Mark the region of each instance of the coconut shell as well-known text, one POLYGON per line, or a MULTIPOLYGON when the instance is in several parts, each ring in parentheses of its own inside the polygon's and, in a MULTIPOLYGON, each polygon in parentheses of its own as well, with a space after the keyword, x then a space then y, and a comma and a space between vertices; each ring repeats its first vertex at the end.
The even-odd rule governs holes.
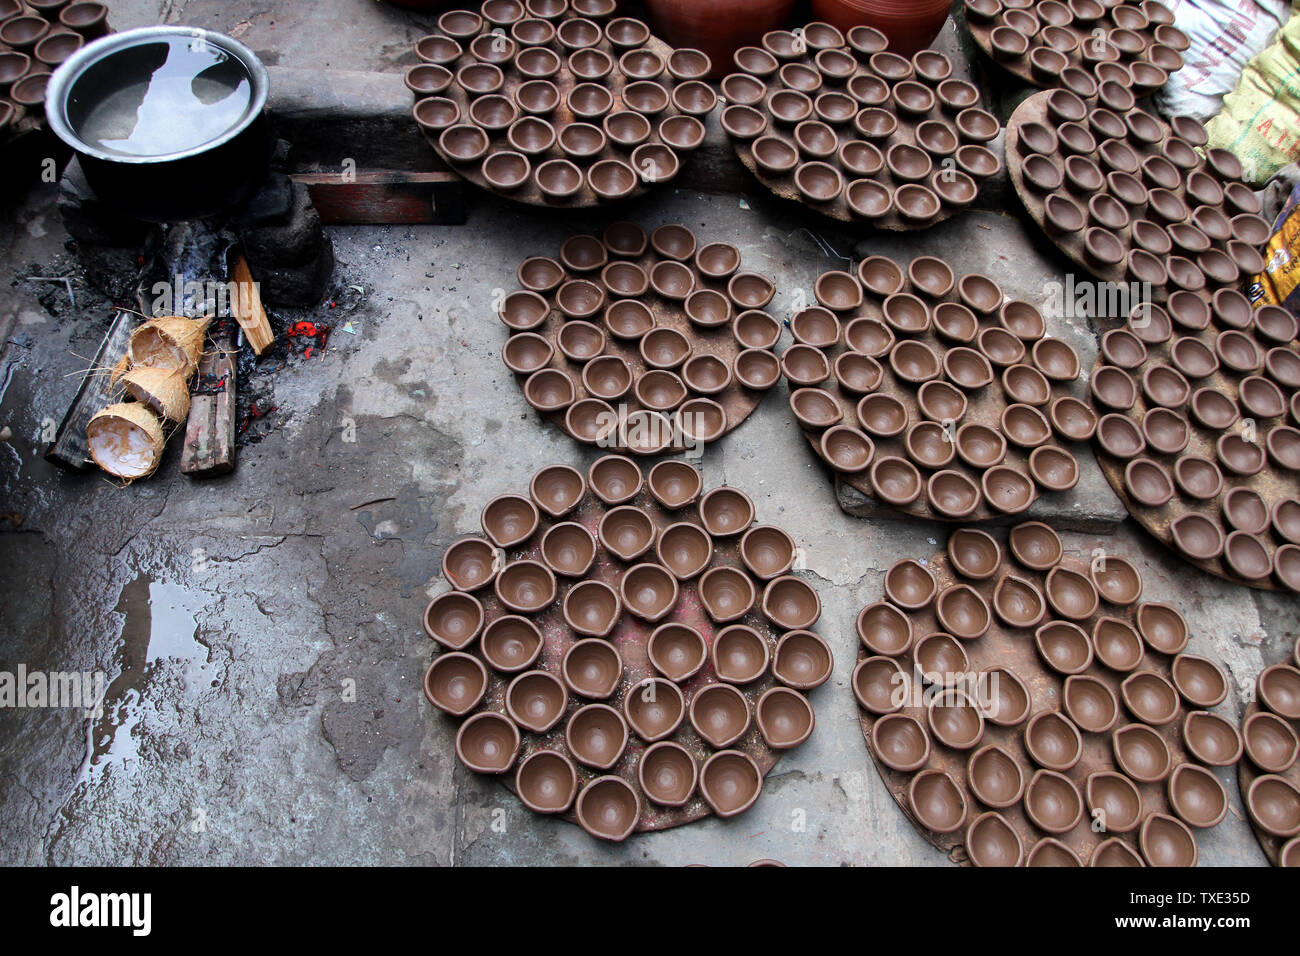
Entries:
POLYGON ((130 367, 130 359, 128 355, 123 355, 121 359, 116 363, 110 371, 110 384, 115 387, 121 378, 130 367))
POLYGON ((96 463, 106 472, 128 481, 153 474, 161 461, 165 440, 162 424, 158 417, 143 404, 131 402, 111 405, 95 414, 86 426, 89 452, 96 463))
POLYGON ((154 412, 171 421, 180 422, 187 417, 190 404, 188 377, 183 371, 161 369, 144 366, 134 366, 121 376, 121 382, 129 396, 149 406, 154 412))
POLYGON ((171 371, 182 371, 188 375, 194 372, 202 355, 205 332, 212 318, 191 319, 180 316, 166 316, 148 320, 132 333, 127 354, 132 365, 171 371))

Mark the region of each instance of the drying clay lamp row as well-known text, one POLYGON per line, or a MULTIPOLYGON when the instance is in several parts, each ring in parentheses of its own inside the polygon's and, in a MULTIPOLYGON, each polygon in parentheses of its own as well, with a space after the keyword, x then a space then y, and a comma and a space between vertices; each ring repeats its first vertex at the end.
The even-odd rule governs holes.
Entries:
POLYGON ((633 832, 681 825, 706 815, 733 816, 752 806, 781 751, 803 743, 815 728, 814 710, 806 694, 829 679, 833 661, 829 646, 812 630, 822 611, 817 592, 793 573, 796 543, 778 527, 754 524, 754 505, 742 491, 722 486, 704 494, 699 472, 682 461, 663 461, 645 475, 632 459, 605 455, 584 474, 566 465, 550 465, 534 475, 526 495, 508 494, 492 499, 481 511, 482 536, 459 539, 442 556, 442 574, 453 589, 434 597, 425 611, 425 631, 440 647, 424 678, 425 697, 444 714, 464 719, 456 735, 456 752, 466 767, 481 773, 506 775, 522 802, 537 813, 564 814, 599 839, 622 840, 633 832))
POLYGON ((1007 298, 994 281, 980 273, 957 277, 948 262, 933 256, 920 256, 905 267, 883 256, 864 259, 854 272, 825 272, 813 286, 818 305, 795 315, 790 324, 796 342, 781 355, 782 370, 791 390, 790 405, 809 441, 838 476, 858 490, 909 514, 940 520, 982 520, 1025 511, 1043 492, 1069 494, 1078 481, 1079 463, 1067 445, 1091 438, 1097 422, 1092 410, 1076 396, 1081 359, 1067 343, 1047 335, 1045 319, 1031 303, 1007 298))
POLYGON ((810 23, 797 33, 783 30, 765 34, 761 47, 743 47, 733 57, 738 72, 725 78, 721 86, 727 105, 720 118, 742 162, 776 195, 801 202, 827 216, 883 229, 910 230, 925 228, 972 204, 981 183, 1001 170, 1001 161, 985 146, 1002 130, 995 116, 979 107, 979 90, 971 83, 954 78, 952 61, 936 50, 923 50, 908 58, 889 52, 885 35, 864 25, 843 33, 827 23, 810 23))
POLYGON ((525 203, 571 208, 595 206, 636 196, 675 178, 685 158, 704 141, 704 120, 716 104, 716 94, 703 80, 712 69, 708 57, 696 50, 668 50, 640 20, 615 16, 616 0, 486 0, 478 13, 455 9, 438 18, 439 32, 418 40, 415 49, 422 63, 408 71, 406 81, 416 99, 412 115, 439 156, 465 178, 483 188, 525 203))
POLYGON ((556 258, 533 256, 521 263, 516 273, 522 289, 504 297, 498 316, 511 332, 501 356, 514 373, 528 403, 581 443, 646 455, 703 446, 739 426, 779 377, 780 365, 772 350, 782 330, 779 322, 764 310, 775 295, 775 285, 768 277, 742 269, 740 250, 726 242, 703 243, 685 226, 669 223, 648 234, 634 223, 614 223, 599 237, 580 234, 565 241, 556 258))
POLYGON ((1045 524, 1030 521, 1003 533, 962 527, 950 535, 946 551, 925 562, 907 558, 886 573, 884 599, 862 609, 856 627, 862 645, 852 681, 870 754, 891 793, 928 840, 976 865, 1194 865, 1198 854, 1193 829, 1217 826, 1228 810, 1228 796, 1213 768, 1234 765, 1242 751, 1235 724, 1212 710, 1226 699, 1229 681, 1218 663, 1188 652, 1188 622, 1169 604, 1142 601, 1142 573, 1132 559, 1113 554, 1089 567, 1066 559, 1061 539, 1045 524))
POLYGON ((3 0, 0 4, 0 140, 9 141, 23 132, 43 125, 46 88, 52 72, 86 43, 111 32, 107 19, 108 10, 104 3, 81 0, 74 2, 29 2, 25 5, 17 0, 3 0))
POLYGON ((1087 90, 1090 82, 1113 78, 1141 97, 1156 92, 1184 65, 1183 53, 1190 47, 1190 39, 1174 25, 1174 15, 1168 7, 1156 0, 1117 3, 1100 0, 970 0, 966 4, 966 22, 976 44, 1008 72, 1038 87, 1087 90))
POLYGON ((1238 766, 1239 784, 1253 828, 1265 853, 1274 864, 1286 867, 1300 867, 1300 743, 1300 640, 1296 641, 1292 660, 1267 667, 1256 681, 1256 700, 1246 710, 1240 732, 1245 756, 1238 766))
POLYGON ((1237 290, 1264 270, 1262 249, 1270 233, 1257 196, 1243 183, 1241 162, 1227 150, 1208 148, 1205 127, 1188 117, 1174 117, 1168 123, 1136 105, 1132 89, 1118 80, 1106 80, 1080 93, 1062 89, 1032 95, 1017 108, 1007 126, 1006 154, 1009 176, 1028 213, 1065 255, 1102 280, 1147 288, 1153 301, 1163 302, 1176 291, 1185 291, 1208 301, 1222 289, 1237 290))

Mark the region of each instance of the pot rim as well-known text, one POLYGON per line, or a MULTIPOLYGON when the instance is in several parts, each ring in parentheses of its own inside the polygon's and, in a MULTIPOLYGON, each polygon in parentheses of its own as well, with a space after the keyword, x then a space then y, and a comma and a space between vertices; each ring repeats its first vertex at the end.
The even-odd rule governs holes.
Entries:
POLYGON ((154 166, 207 154, 239 137, 265 113, 270 82, 268 70, 252 50, 243 43, 219 32, 193 27, 156 25, 138 28, 108 35, 82 47, 66 60, 53 74, 47 90, 45 104, 48 125, 59 138, 79 154, 106 162, 130 166, 154 166), (141 156, 118 155, 93 147, 74 132, 66 114, 66 103, 71 89, 90 67, 112 55, 145 43, 171 37, 183 37, 208 43, 226 52, 239 61, 247 73, 250 85, 250 102, 239 122, 218 137, 190 149, 164 154, 141 156))

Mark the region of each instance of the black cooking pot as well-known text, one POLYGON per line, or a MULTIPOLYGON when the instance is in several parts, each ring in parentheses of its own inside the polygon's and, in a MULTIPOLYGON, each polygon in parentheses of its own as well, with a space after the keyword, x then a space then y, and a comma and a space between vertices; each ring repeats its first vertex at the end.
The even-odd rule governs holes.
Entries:
POLYGON ((130 218, 162 222, 209 217, 238 207, 266 179, 270 138, 264 114, 270 83, 266 69, 250 49, 230 37, 203 29, 157 25, 106 36, 74 53, 52 76, 47 90, 46 113, 50 129, 77 152, 88 181, 100 199, 130 218))

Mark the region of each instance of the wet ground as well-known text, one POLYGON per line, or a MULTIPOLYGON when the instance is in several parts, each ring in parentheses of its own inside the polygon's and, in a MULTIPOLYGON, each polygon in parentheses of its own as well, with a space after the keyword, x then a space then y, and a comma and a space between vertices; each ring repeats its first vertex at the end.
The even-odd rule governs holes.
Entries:
MULTIPOLYGON (((67 248, 49 187, 36 188, 0 224, 0 248, 9 273, 0 300, 0 508, 0 669, 101 674, 102 714, 81 707, 0 709, 0 863, 181 864, 475 864, 742 863, 769 856, 794 864, 942 864, 946 861, 907 824, 868 761, 849 684, 857 610, 882 595, 884 571, 901 557, 933 555, 946 533, 937 525, 853 519, 838 510, 833 485, 789 417, 784 386, 773 389, 747 423, 704 455, 705 485, 733 483, 755 498, 759 520, 783 525, 798 538, 825 609, 819 629, 837 653, 833 680, 813 694, 819 726, 809 742, 781 759, 751 812, 604 846, 565 822, 532 816, 498 783, 463 770, 450 749, 454 725, 427 706, 419 687, 431 650, 419 622, 448 543, 477 529, 479 507, 494 494, 523 489, 534 470, 556 460, 583 466, 593 458, 531 412, 499 358, 503 335, 490 307, 495 289, 512 288, 515 264, 529 254, 552 253, 571 231, 600 231, 606 219, 537 217, 485 197, 475 201, 468 227, 332 229, 338 261, 329 305, 275 318, 328 321, 332 332, 324 354, 280 348, 243 385, 266 415, 249 423, 235 474, 206 482, 181 477, 175 440, 158 474, 124 489, 100 475, 60 472, 39 455, 108 324, 112 302, 101 289, 134 276, 133 256, 83 258, 67 248)), ((1228 586, 1176 562, 1127 520, 1113 535, 1067 533, 1067 547, 1083 556, 1099 545, 1145 562, 1148 599, 1173 601, 1192 623, 1192 650, 1225 660, 1235 685, 1222 711, 1236 716, 1254 675, 1295 642, 1299 601, 1228 586)), ((855 251, 852 237, 830 230, 808 233, 805 218, 762 198, 667 191, 624 211, 648 228, 671 220, 740 246, 746 265, 776 277, 775 313, 787 317, 796 292, 855 251)), ((924 248, 950 257, 959 272, 983 270, 1016 294, 1041 303, 1063 268, 1010 216, 980 211, 902 243, 874 237, 862 249, 906 258, 924 248)), ((285 57, 306 57, 304 12, 328 5, 128 1, 122 18, 159 16, 231 29, 214 10, 227 6, 261 38, 281 7, 276 43, 285 57)), ((1232 774, 1221 775, 1234 802, 1226 822, 1199 838, 1203 864, 1262 865, 1232 774)), ((1052 329, 1077 344, 1089 366, 1095 349, 1085 322, 1052 329)), ((379 31, 391 11, 366 7, 364 29, 379 31)), ((321 39, 322 60, 347 54, 347 43, 321 39)), ((1115 502, 1101 494, 1088 507, 1109 514, 1115 502)))

